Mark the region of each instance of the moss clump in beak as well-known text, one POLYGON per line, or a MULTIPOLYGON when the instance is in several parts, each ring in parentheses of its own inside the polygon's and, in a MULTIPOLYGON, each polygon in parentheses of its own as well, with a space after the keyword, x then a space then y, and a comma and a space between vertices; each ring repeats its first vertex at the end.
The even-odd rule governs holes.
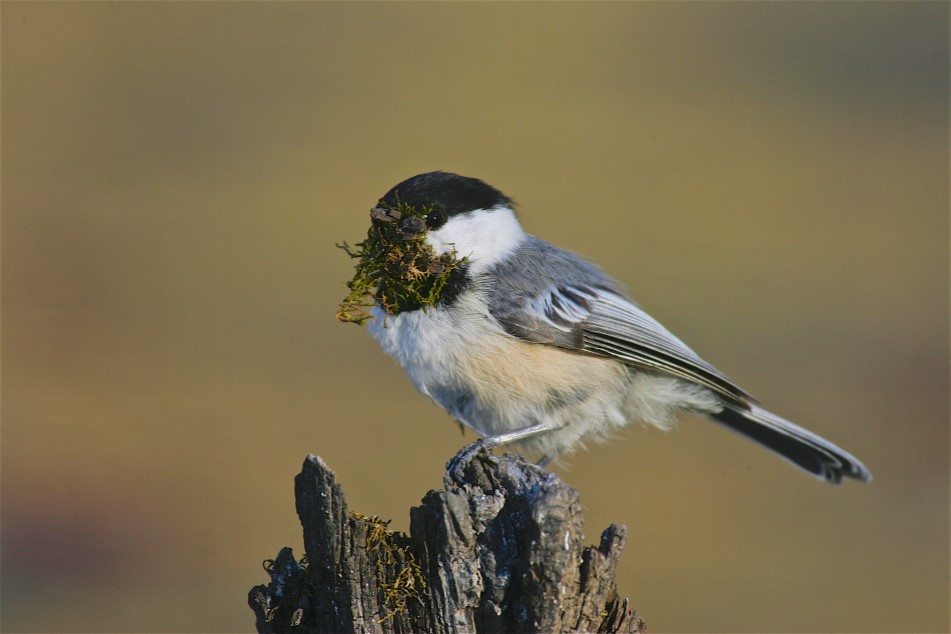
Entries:
POLYGON ((387 315, 397 315, 401 312, 434 306, 449 282, 451 273, 467 261, 456 259, 456 252, 437 255, 425 239, 427 232, 425 219, 433 208, 417 209, 399 202, 393 207, 381 202, 370 211, 371 223, 366 240, 351 246, 345 242, 336 245, 357 261, 354 276, 347 284, 350 291, 343 301, 337 314, 337 320, 361 325, 373 317, 368 311, 373 305, 379 305, 387 315))

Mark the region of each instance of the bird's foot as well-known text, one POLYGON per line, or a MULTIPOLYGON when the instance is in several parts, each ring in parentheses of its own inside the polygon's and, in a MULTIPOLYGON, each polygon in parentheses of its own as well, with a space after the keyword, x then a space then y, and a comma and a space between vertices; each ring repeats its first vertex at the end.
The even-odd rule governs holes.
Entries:
POLYGON ((499 445, 492 437, 479 439, 465 446, 454 456, 449 460, 444 477, 444 485, 447 491, 454 486, 461 486, 466 483, 465 470, 477 455, 483 453, 491 460, 498 460, 490 454, 492 449, 499 445))

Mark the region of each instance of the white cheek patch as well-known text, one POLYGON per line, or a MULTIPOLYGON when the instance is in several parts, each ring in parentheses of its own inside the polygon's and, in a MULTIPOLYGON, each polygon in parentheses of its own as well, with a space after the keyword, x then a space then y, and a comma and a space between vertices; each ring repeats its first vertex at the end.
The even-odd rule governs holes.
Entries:
POLYGON ((470 261, 469 269, 472 274, 478 274, 510 254, 515 247, 525 238, 525 233, 520 226, 511 207, 498 206, 488 209, 480 209, 452 217, 440 229, 428 232, 427 241, 438 255, 455 250, 459 258, 468 257, 470 261))

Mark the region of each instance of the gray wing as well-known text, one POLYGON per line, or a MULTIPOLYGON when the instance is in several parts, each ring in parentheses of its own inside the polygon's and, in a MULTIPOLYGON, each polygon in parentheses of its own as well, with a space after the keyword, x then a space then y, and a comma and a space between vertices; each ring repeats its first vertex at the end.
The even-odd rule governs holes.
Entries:
MULTIPOLYGON (((490 295, 490 313, 507 333, 529 342, 557 346, 571 351, 610 357, 632 365, 676 376, 708 387, 729 402, 745 409, 752 398, 718 370, 706 362, 644 311, 620 293, 613 281, 592 265, 546 244, 540 253, 547 266, 527 276, 511 270, 501 276, 507 288, 504 295, 490 295), (531 280, 543 286, 532 288, 512 280, 531 280), (555 279, 571 283, 556 284, 555 279)), ((521 258, 523 264, 538 258, 521 258)))
POLYGON ((704 385, 734 404, 745 404, 753 398, 715 368, 706 362, 660 324, 632 302, 610 290, 596 287, 563 286, 550 288, 526 299, 518 309, 497 312, 494 316, 506 332, 529 342, 553 345, 577 352, 611 357, 632 365, 672 375, 704 385))

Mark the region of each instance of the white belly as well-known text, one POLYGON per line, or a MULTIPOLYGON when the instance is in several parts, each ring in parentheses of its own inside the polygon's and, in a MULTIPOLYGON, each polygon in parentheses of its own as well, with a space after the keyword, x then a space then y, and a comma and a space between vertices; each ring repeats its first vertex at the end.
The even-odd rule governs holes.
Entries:
POLYGON ((418 389, 452 414, 457 420, 487 437, 542 423, 552 430, 517 443, 525 450, 541 456, 553 456, 577 444, 582 438, 602 436, 636 418, 662 427, 670 424, 677 408, 691 405, 683 400, 703 396, 690 385, 673 378, 632 371, 630 367, 614 359, 584 355, 541 344, 527 343, 504 333, 486 311, 477 294, 472 292, 449 307, 385 317, 379 309, 374 309, 375 319, 369 323, 370 334, 379 341, 385 352, 397 359, 418 389))

